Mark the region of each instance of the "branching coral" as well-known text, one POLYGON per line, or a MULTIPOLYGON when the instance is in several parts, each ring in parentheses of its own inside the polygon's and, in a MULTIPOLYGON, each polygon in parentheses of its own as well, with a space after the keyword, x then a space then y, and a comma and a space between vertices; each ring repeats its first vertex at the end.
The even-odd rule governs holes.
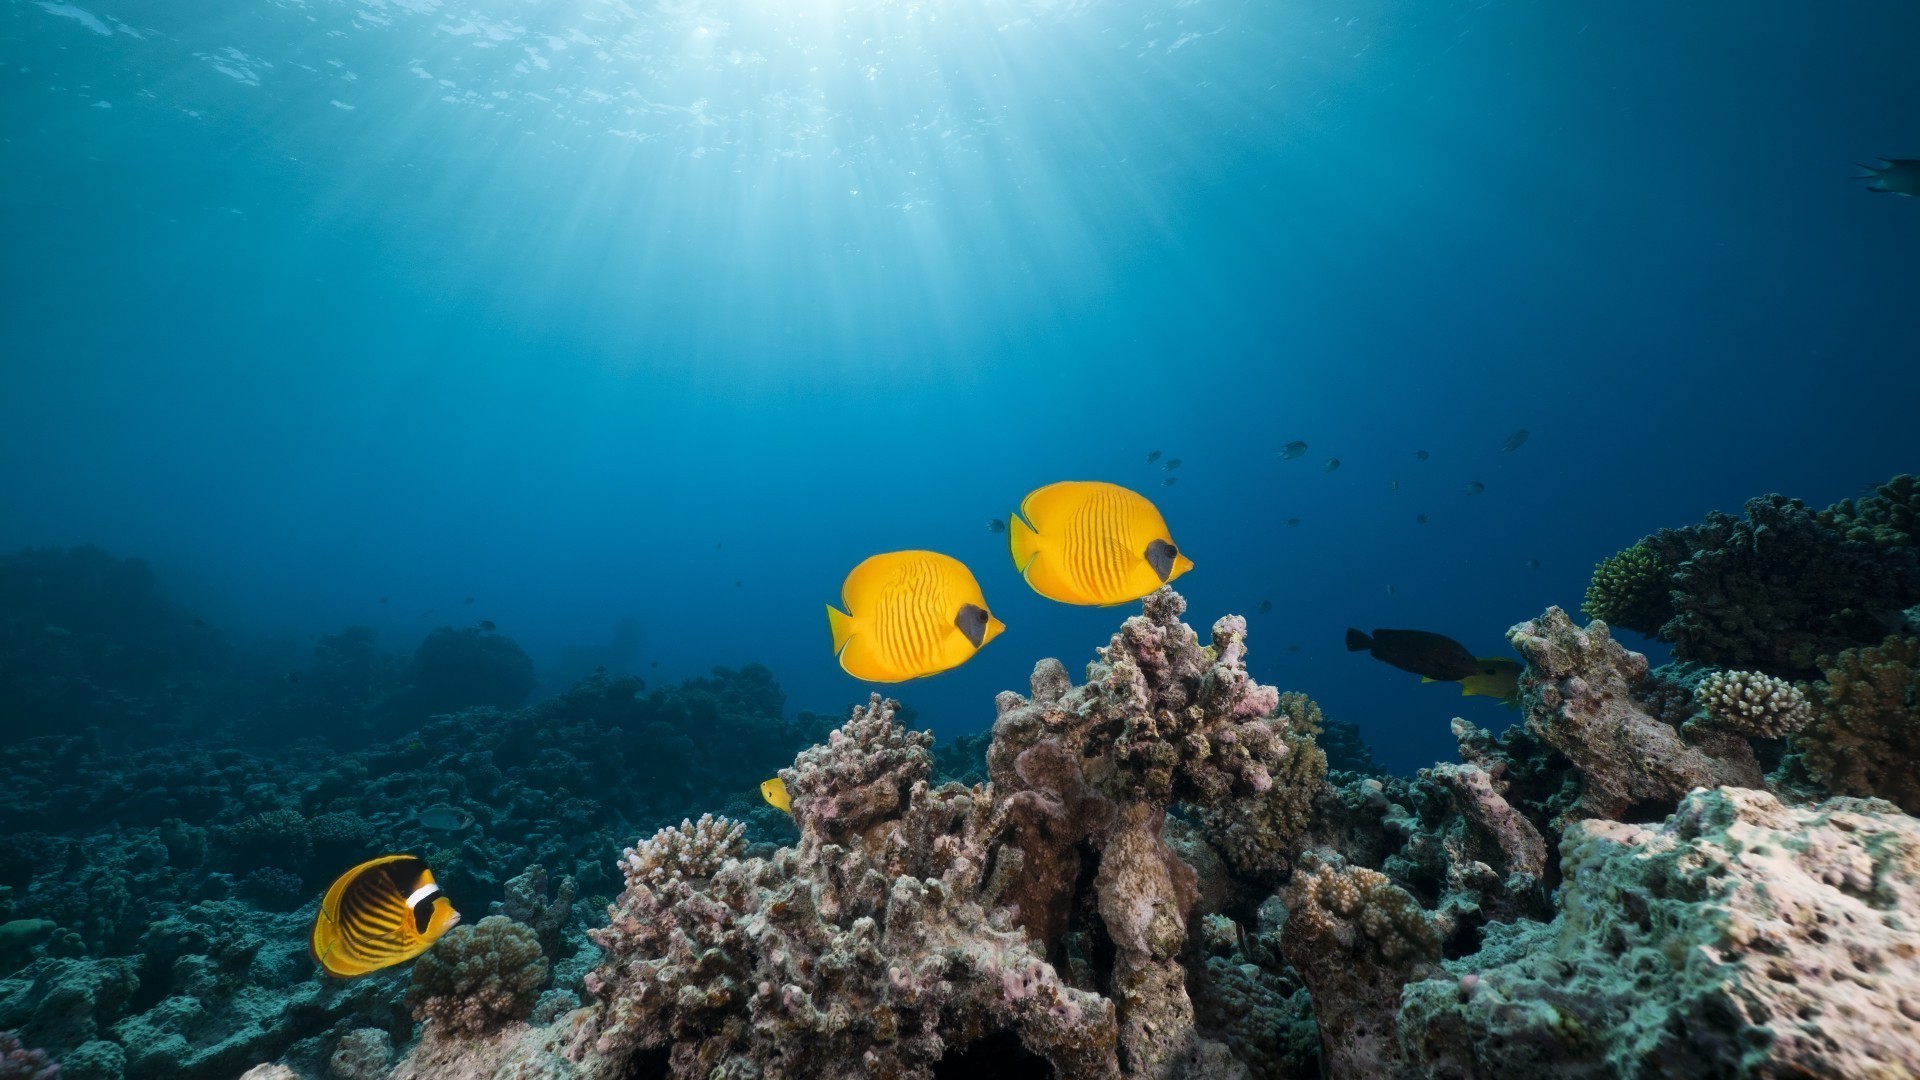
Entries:
POLYGON ((438 1035, 477 1034, 494 1030, 511 1021, 525 1019, 550 969, 534 930, 504 916, 488 916, 475 925, 460 925, 449 931, 415 963, 407 999, 416 1019, 426 1022, 438 1035))
POLYGON ((1598 564, 1585 595, 1583 610, 1588 616, 1650 636, 1657 635, 1672 613, 1672 601, 1668 593, 1674 568, 1642 541, 1625 550, 1608 557, 1598 564))
POLYGON ((1877 612, 1900 609, 1920 600, 1920 555, 1911 544, 1876 545, 1824 524, 1798 500, 1776 495, 1747 501, 1744 521, 1716 510, 1702 524, 1659 532, 1641 542, 1674 566, 1672 582, 1673 615, 1659 629, 1659 637, 1672 643, 1677 658, 1788 676, 1812 676, 1819 656, 1878 641, 1886 629, 1877 612))
POLYGON ((1817 513, 1816 517, 1821 524, 1835 530, 1849 540, 1868 543, 1881 548, 1911 548, 1920 543, 1920 478, 1903 473, 1877 488, 1875 494, 1858 500, 1848 499, 1817 513))
POLYGON ((544 866, 535 863, 522 874, 507 881, 501 909, 502 914, 534 930, 544 953, 550 957, 556 956, 562 933, 571 915, 577 887, 572 877, 562 878, 555 893, 549 898, 548 875, 544 866))
POLYGON ((1810 772, 1830 789, 1841 794, 1886 797, 1910 813, 1920 814, 1920 638, 1893 637, 1877 647, 1846 650, 1833 659, 1823 658, 1826 678, 1805 687, 1814 719, 1792 741, 1810 772))
POLYGON ((1788 681, 1757 672, 1741 671, 1724 671, 1709 674, 1695 688, 1694 697, 1712 723, 1741 735, 1762 738, 1779 738, 1804 726, 1812 719, 1806 697, 1788 681))

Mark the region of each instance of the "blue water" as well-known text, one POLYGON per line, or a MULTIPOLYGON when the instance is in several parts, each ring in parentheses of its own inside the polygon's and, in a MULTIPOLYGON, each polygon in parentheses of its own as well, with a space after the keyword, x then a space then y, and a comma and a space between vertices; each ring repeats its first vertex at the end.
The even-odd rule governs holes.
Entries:
POLYGON ((1064 608, 1028 591, 986 525, 1043 482, 1092 477, 1134 486, 1157 501, 1197 568, 1179 582, 1196 624, 1249 612, 1255 673, 1359 724, 1386 764, 1403 771, 1451 755, 1450 716, 1501 727, 1513 714, 1342 650, 1345 626, 1431 628, 1496 654, 1509 624, 1580 600, 1592 563, 1648 532, 1775 490, 1823 505, 1914 466, 1920 201, 1864 192, 1854 162, 1920 153, 1920 9, 1905 5, 1228 2, 771 3, 454 0, 6 0, 0 27, 0 548, 93 542, 160 567, 165 588, 240 641, 300 658, 318 635, 365 622, 403 651, 433 626, 489 618, 528 649, 561 690, 569 647, 607 643, 624 616, 642 625, 635 671, 652 682, 764 661, 798 708, 835 711, 867 692, 833 663, 823 610, 854 563, 877 550, 929 546, 968 561, 1009 630, 961 670, 896 689, 944 736, 980 729, 1043 655, 1080 666, 1126 611, 1064 608), (1153 448, 1184 461, 1175 475, 1143 462, 1153 448))

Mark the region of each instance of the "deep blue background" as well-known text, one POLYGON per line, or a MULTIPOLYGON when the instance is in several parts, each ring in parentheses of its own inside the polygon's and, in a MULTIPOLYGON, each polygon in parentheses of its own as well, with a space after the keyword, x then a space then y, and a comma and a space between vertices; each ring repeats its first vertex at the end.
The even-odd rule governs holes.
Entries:
POLYGON ((774 668, 794 708, 837 709, 866 692, 832 663, 823 609, 859 558, 895 547, 935 547, 969 561, 1009 631, 962 670, 898 689, 944 735, 979 729, 1042 655, 1082 664, 1126 610, 1068 609, 1030 594, 985 526, 1036 485, 1068 477, 1131 483, 1158 502, 1198 568, 1180 582, 1196 624, 1253 608, 1255 673, 1360 724, 1385 760, 1403 771, 1450 754, 1449 716, 1500 726, 1511 714, 1341 650, 1345 626, 1433 628, 1495 653, 1508 626, 1554 603, 1577 608, 1592 563, 1646 533, 1773 490, 1825 504, 1915 465, 1920 201, 1864 193, 1854 161, 1920 153, 1920 9, 1905 5, 1218 2, 779 4, 389 0, 195 3, 6 1, 0 22, 0 546, 93 542, 158 563, 174 591, 238 637, 297 654, 318 634, 365 621, 402 649, 436 624, 490 617, 545 663, 636 614, 650 680, 758 660, 774 668), (1172 489, 1142 459, 1155 447, 1184 462, 1172 489), (1288 463, 1273 450, 1299 437, 1311 452, 1288 463))

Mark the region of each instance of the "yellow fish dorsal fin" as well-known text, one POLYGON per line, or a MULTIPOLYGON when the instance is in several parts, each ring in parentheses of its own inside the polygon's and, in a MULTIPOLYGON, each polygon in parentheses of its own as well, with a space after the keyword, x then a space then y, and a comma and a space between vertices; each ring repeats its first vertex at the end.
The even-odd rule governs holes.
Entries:
POLYGON ((1027 574, 1039 552, 1040 546, 1040 538, 1033 528, 1024 521, 1019 512, 1010 516, 1008 529, 1011 555, 1016 569, 1023 577, 1027 574))
POLYGON ((842 654, 855 631, 853 618, 830 604, 826 608, 829 620, 833 652, 837 658, 842 654))

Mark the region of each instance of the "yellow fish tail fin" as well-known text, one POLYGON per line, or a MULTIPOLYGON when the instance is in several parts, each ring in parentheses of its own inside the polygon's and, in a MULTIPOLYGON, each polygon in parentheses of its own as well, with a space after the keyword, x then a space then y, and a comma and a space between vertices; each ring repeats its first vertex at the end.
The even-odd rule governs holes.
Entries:
POLYGON ((1009 517, 1010 551, 1017 571, 1025 576, 1039 549, 1039 539, 1037 534, 1018 513, 1009 517))
POLYGON ((1421 676, 1421 683, 1425 684, 1434 682, 1435 680, 1431 678, 1426 676, 1421 676))
POLYGON ((1467 683, 1463 681, 1461 684, 1462 686, 1462 696, 1470 696, 1475 694, 1475 690, 1467 683))
POLYGON ((833 652, 836 657, 843 653, 849 640, 854 633, 853 618, 830 605, 826 606, 832 638, 833 652))

